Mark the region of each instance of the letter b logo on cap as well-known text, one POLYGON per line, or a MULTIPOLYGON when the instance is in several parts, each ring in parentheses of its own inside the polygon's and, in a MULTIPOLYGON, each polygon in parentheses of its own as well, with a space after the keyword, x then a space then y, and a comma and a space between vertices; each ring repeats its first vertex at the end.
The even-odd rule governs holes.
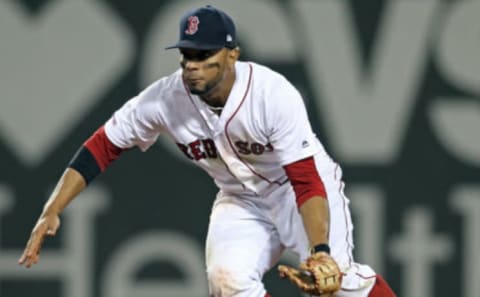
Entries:
POLYGON ((191 35, 195 34, 198 30, 198 25, 200 22, 197 16, 190 16, 188 19, 188 23, 187 28, 185 31, 185 32, 187 35, 191 35))

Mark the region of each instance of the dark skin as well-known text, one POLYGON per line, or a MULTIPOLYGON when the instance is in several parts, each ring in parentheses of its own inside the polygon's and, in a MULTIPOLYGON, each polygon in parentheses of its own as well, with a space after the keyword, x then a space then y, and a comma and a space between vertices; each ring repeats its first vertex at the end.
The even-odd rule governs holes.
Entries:
MULTIPOLYGON (((215 51, 203 51, 188 49, 180 49, 181 57, 180 64, 183 70, 182 75, 191 93, 197 95, 210 106, 219 107, 224 106, 235 81, 235 63, 238 59, 240 52, 238 48, 231 49, 223 48, 215 51)), ((82 175, 74 169, 67 168, 57 184, 53 192, 46 203, 31 233, 23 253, 17 263, 28 268, 40 261, 40 252, 44 239, 49 236, 55 236, 60 226, 60 215, 70 203, 87 185, 82 175)), ((300 211, 311 246, 322 243, 328 243, 329 213, 327 200, 319 196, 314 196, 300 207, 300 211)))

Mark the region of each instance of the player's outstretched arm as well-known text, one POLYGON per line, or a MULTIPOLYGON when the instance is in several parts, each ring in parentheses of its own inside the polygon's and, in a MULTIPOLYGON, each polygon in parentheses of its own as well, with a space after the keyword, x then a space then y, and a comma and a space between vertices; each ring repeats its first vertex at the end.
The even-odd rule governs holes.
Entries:
POLYGON ((24 251, 18 262, 22 265, 28 268, 33 264, 38 263, 39 259, 40 250, 45 237, 55 235, 60 225, 60 220, 59 216, 64 209, 93 179, 104 171, 115 160, 120 156, 124 149, 117 147, 110 141, 106 135, 103 125, 86 141, 73 157, 67 168, 57 184, 53 192, 48 200, 45 204, 42 212, 33 229, 24 251))
POLYGON ((43 210, 32 231, 24 251, 19 260, 18 263, 28 268, 34 264, 38 263, 40 256, 40 251, 45 237, 55 235, 60 225, 60 220, 59 215, 64 209, 87 185, 83 176, 78 171, 68 167, 58 182, 53 192, 48 200, 45 204, 43 210))
POLYGON ((44 207, 42 212, 33 229, 24 251, 18 262, 22 265, 28 268, 33 264, 38 263, 41 246, 46 236, 54 236, 60 225, 60 220, 59 216, 64 209, 94 178, 100 174, 115 160, 119 157, 124 150, 114 145, 108 138, 105 132, 104 126, 102 126, 86 141, 73 157, 66 170, 58 182, 53 192, 44 207))

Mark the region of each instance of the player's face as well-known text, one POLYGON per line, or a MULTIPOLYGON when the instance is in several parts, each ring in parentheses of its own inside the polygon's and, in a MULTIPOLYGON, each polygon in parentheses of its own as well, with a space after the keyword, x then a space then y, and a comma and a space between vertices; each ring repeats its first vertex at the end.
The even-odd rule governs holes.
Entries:
POLYGON ((216 89, 220 86, 226 75, 226 71, 232 64, 229 57, 229 50, 225 48, 215 50, 204 50, 184 49, 180 49, 181 57, 180 64, 183 70, 182 74, 183 78, 192 94, 201 95, 205 95, 216 89))

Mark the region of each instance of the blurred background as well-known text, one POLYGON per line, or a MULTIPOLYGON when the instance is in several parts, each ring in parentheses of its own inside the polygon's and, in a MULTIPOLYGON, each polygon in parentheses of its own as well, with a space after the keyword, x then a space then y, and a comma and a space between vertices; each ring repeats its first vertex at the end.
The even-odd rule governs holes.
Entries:
MULTIPOLYGON (((126 101, 155 80, 176 70, 179 59, 178 52, 162 49, 177 39, 178 20, 185 11, 206 4, 216 5, 229 13, 236 21, 243 59, 259 62, 281 72, 295 84, 304 96, 314 129, 329 152, 342 166, 355 226, 356 260, 370 264, 389 281, 400 297, 480 297, 480 56, 480 1, 412 0, 298 0, 188 1, 168 0, 146 1, 107 0, 0 0, 0 296, 127 297, 207 297, 203 248, 210 208, 217 189, 207 175, 187 162, 168 142, 162 139, 145 154, 133 149, 118 160, 66 209, 58 236, 46 242, 40 264, 30 270, 22 269, 16 264, 44 202, 76 149, 126 101)), ((295 288, 272 271, 265 278, 267 288, 273 296, 302 296, 295 288)), ((294 257, 287 254, 281 261, 292 264, 294 257)))

